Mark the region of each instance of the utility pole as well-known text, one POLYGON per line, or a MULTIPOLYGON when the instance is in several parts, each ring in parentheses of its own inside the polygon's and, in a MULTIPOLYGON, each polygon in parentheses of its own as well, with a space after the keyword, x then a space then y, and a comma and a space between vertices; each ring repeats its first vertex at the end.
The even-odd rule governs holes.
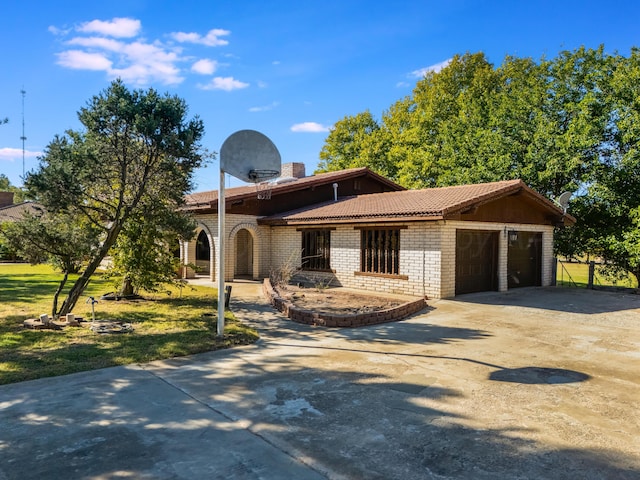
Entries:
POLYGON ((22 141, 22 178, 23 184, 25 179, 25 143, 26 139, 25 132, 25 122, 24 105, 26 92, 23 87, 21 90, 22 100, 22 135, 20 138, 22 141))

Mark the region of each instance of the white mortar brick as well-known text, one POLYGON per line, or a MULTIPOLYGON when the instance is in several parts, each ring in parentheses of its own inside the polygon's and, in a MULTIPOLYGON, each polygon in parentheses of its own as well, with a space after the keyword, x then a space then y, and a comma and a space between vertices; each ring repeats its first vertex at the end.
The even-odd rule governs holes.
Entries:
MULTIPOLYGON (((505 229, 542 233, 542 285, 552 284, 553 260, 553 226, 493 223, 485 222, 440 221, 407 223, 400 231, 400 257, 399 274, 409 278, 390 278, 354 274, 360 271, 360 230, 347 225, 337 225, 331 232, 331 267, 335 272, 334 278, 340 285, 377 291, 409 294, 431 298, 451 297, 455 295, 456 229, 499 231, 498 262, 499 290, 504 291, 507 287, 507 253, 508 243, 504 233, 505 229)), ((227 214, 225 227, 226 245, 225 280, 232 280, 235 266, 235 235, 239 228, 245 228, 250 232, 253 242, 254 277, 267 277, 271 271, 290 261, 299 267, 301 252, 301 232, 294 226, 258 226, 255 216, 227 214)), ((217 215, 198 215, 198 232, 203 229, 207 232, 212 249, 211 276, 215 281, 215 262, 218 243, 217 230, 217 215)), ((187 262, 195 262, 195 239, 182 246, 183 260, 187 262)), ((315 272, 310 278, 327 278, 332 275, 315 272)))

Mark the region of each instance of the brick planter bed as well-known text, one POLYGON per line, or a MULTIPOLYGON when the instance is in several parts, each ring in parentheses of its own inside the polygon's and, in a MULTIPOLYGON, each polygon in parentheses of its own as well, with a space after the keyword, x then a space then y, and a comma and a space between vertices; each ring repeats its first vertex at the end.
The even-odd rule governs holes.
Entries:
POLYGON ((293 303, 279 295, 267 277, 263 283, 263 292, 268 301, 278 310, 292 320, 298 323, 310 325, 330 327, 357 327, 397 321, 405 318, 423 309, 427 306, 426 300, 422 298, 402 304, 398 306, 373 312, 350 314, 338 314, 320 313, 296 307, 293 303))

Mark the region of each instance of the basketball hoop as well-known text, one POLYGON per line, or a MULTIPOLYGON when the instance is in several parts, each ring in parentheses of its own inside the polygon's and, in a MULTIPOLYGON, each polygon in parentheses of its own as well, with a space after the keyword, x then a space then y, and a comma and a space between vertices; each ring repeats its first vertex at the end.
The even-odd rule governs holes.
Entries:
POLYGON ((256 187, 258 200, 270 200, 272 191, 273 184, 267 180, 277 177, 281 173, 276 170, 265 170, 251 169, 248 175, 251 180, 254 181, 256 187))
POLYGON ((270 170, 251 169, 248 174, 249 179, 253 182, 256 183, 271 179, 281 174, 279 170, 270 170))
POLYGON ((265 182, 255 183, 257 194, 257 200, 271 200, 272 187, 273 183, 267 181, 265 182))

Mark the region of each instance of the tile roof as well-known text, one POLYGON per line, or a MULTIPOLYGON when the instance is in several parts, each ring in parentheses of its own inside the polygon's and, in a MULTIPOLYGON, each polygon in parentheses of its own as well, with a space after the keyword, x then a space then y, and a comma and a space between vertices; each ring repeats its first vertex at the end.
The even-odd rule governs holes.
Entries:
POLYGON ((22 219, 25 212, 33 214, 40 213, 39 205, 29 201, 4 207, 0 208, 0 222, 5 221, 14 221, 22 219))
MULTIPOLYGON (((322 173, 285 182, 272 184, 272 195, 294 191, 320 184, 324 184, 349 178, 367 174, 372 176, 393 188, 397 190, 403 190, 404 188, 396 184, 383 176, 379 175, 365 167, 322 173)), ((200 207, 206 208, 218 202, 218 190, 211 191, 199 192, 188 195, 185 198, 187 209, 196 209, 200 207)), ((257 194, 256 187, 252 185, 229 188, 225 188, 225 200, 232 200, 254 196, 257 194)))
POLYGON ((441 219, 449 215, 462 212, 467 209, 506 196, 523 191, 537 202, 559 215, 563 214, 562 210, 550 201, 528 187, 520 180, 510 180, 490 183, 379 193, 341 198, 337 202, 333 201, 263 218, 260 223, 272 224, 325 223, 329 222, 342 223, 389 220, 418 219, 441 219))

